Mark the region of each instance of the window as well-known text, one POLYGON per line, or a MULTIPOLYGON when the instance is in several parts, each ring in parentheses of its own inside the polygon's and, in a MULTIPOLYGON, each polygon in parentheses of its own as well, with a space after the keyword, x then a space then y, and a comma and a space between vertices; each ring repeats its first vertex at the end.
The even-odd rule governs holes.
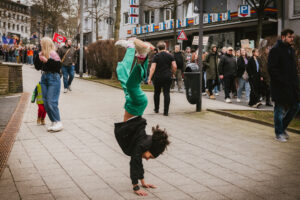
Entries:
POLYGON ((2 22, 0 20, 0 29, 1 27, 2 22))
POLYGON ((24 21, 24 16, 21 16, 21 21, 24 21))
POLYGON ((19 31, 19 25, 17 25, 17 31, 19 31))
POLYGON ((15 30, 15 24, 13 24, 12 29, 15 30))
POLYGON ((154 23, 154 10, 150 10, 152 11, 145 11, 144 14, 144 23, 146 24, 150 24, 154 23))
POLYGON ((170 9, 166 9, 165 12, 164 20, 167 21, 165 20, 170 20, 171 18, 171 14, 172 14, 170 9))
POLYGON ((123 13, 124 20, 123 18, 124 24, 128 24, 129 23, 128 20, 129 16, 127 11, 126 13, 123 13))
POLYGON ((14 13, 12 18, 15 19, 15 15, 14 13))
POLYGON ((25 33, 29 32, 28 31, 27 27, 25 27, 25 33))
POLYGON ((294 15, 300 15, 300 0, 294 0, 294 15))
POLYGON ((8 29, 10 29, 10 23, 8 23, 8 29))
POLYGON ((17 20, 19 20, 19 15, 17 15, 17 20))
POLYGON ((150 11, 144 11, 144 22, 145 24, 149 24, 149 21, 150 11))
POLYGON ((3 28, 6 28, 6 22, 3 22, 3 28))
POLYGON ((24 31, 24 27, 22 25, 21 27, 21 31, 23 32, 24 31))
POLYGON ((150 22, 151 24, 155 22, 154 21, 155 17, 154 18, 155 14, 154 10, 153 9, 150 13, 150 22))

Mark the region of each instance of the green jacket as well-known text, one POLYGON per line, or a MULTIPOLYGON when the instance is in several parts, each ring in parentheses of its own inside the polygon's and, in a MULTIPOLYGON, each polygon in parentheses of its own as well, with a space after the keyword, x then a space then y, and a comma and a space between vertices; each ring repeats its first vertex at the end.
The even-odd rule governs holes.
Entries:
POLYGON ((214 80, 219 76, 218 71, 218 65, 219 61, 218 54, 213 54, 211 51, 206 57, 203 63, 206 70, 206 79, 214 80))
POLYGON ((40 83, 38 83, 34 91, 33 92, 31 102, 34 103, 36 101, 37 104, 44 104, 42 94, 42 89, 40 83))

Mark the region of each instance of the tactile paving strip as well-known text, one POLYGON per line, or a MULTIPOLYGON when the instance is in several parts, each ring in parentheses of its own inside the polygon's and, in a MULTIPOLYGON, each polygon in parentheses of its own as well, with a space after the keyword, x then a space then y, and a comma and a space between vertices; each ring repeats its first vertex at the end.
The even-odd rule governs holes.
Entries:
POLYGON ((7 161, 12 148, 17 134, 21 125, 22 121, 23 115, 26 109, 27 101, 29 97, 29 93, 23 93, 17 106, 12 116, 3 132, 1 137, 0 138, 0 178, 6 166, 7 161))

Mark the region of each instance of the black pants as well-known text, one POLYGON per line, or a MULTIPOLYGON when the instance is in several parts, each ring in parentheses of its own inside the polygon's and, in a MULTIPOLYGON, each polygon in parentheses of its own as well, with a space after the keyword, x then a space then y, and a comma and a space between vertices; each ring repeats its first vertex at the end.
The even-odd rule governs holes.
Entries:
POLYGON ((249 106, 250 106, 254 105, 260 101, 260 79, 258 78, 252 78, 254 79, 249 79, 250 87, 251 87, 250 96, 249 106))
POLYGON ((270 103, 270 85, 264 81, 263 81, 261 85, 261 95, 266 97, 266 103, 270 103))
POLYGON ((155 111, 159 112, 160 98, 161 89, 163 89, 164 101, 164 114, 168 114, 170 101, 170 89, 172 81, 172 79, 170 78, 163 80, 156 80, 152 83, 154 83, 154 97, 155 111))
POLYGON ((225 95, 225 99, 228 98, 230 98, 230 92, 234 92, 233 89, 234 87, 235 89, 234 83, 235 85, 235 76, 233 75, 226 75, 228 76, 224 76, 224 85, 225 95))
POLYGON ((215 80, 211 79, 207 79, 207 87, 210 94, 211 95, 213 95, 212 89, 213 91, 214 87, 218 85, 218 79, 216 78, 215 80))

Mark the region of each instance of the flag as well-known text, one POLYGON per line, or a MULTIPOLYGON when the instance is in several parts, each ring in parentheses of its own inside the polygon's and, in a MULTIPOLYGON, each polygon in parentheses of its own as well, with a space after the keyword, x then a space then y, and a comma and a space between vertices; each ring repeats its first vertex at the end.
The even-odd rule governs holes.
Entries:
POLYGON ((54 32, 53 41, 58 43, 59 44, 64 43, 66 41, 66 37, 60 35, 56 33, 55 34, 54 32))
POLYGON ((2 43, 4 44, 8 44, 9 42, 5 36, 2 36, 2 43))

